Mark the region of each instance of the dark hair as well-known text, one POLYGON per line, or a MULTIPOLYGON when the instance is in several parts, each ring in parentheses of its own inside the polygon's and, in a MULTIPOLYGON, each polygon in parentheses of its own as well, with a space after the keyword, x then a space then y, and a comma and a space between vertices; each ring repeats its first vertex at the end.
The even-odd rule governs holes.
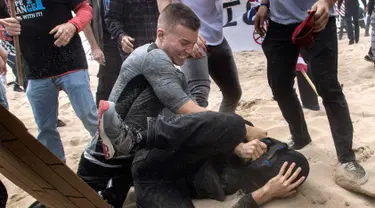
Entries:
POLYGON ((186 27, 194 31, 198 31, 200 27, 200 20, 196 14, 187 6, 181 3, 171 3, 162 10, 159 17, 158 22, 159 25, 163 25, 166 27, 170 28, 177 25, 181 25, 186 27))

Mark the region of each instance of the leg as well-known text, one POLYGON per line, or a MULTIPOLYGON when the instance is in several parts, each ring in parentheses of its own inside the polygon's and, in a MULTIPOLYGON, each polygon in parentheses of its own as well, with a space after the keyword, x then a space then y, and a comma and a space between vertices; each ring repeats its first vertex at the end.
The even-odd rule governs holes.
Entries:
POLYGON ((318 93, 322 97, 330 125, 339 161, 343 163, 355 160, 354 153, 352 149, 353 128, 346 99, 343 93, 340 85, 338 81, 338 51, 336 31, 336 25, 333 18, 330 19, 326 27, 318 36, 315 44, 311 50, 306 51, 302 51, 305 55, 313 70, 312 71, 318 93))
POLYGON ((223 97, 220 107, 220 112, 227 112, 234 113, 237 107, 237 105, 241 97, 242 93, 241 87, 239 81, 237 69, 231 49, 225 38, 220 45, 216 46, 208 46, 208 62, 209 72, 212 78, 221 90, 223 97))
POLYGON ((104 66, 101 65, 99 69, 98 78, 98 85, 96 95, 96 103, 98 107, 98 105, 100 100, 108 100, 109 96, 116 81, 121 68, 122 61, 117 48, 107 44, 105 44, 103 50, 106 61, 106 65, 104 66))
MULTIPOLYGON (((106 164, 107 161, 103 161, 95 160, 107 166, 106 167, 94 163, 88 159, 94 157, 85 152, 81 157, 78 167, 77 174, 80 178, 84 181, 93 189, 97 192, 100 192, 103 199, 108 201, 115 208, 122 208, 125 200, 126 195, 133 184, 131 173, 131 166, 132 158, 120 159, 122 164, 112 167, 106 164), (108 182, 112 179, 112 186, 108 188, 108 182)), ((117 160, 116 163, 120 164, 117 160)))
POLYGON ((9 108, 6 96, 6 89, 3 83, 0 83, 0 106, 1 104, 4 108, 9 109, 9 108))
POLYGON ((288 123, 292 136, 292 138, 295 143, 295 148, 299 149, 311 142, 311 138, 310 138, 301 106, 294 89, 293 88, 295 75, 295 71, 299 50, 292 42, 291 37, 296 25, 291 25, 287 26, 278 24, 271 21, 262 47, 267 58, 267 71, 268 81, 273 93, 274 97, 277 102, 284 117, 288 123))
POLYGON ((373 56, 375 53, 375 12, 373 12, 371 16, 371 24, 372 28, 371 45, 371 50, 373 56))
POLYGON ((353 44, 354 42, 354 37, 353 22, 352 18, 353 18, 352 14, 348 12, 346 16, 347 28, 347 33, 349 41, 349 44, 353 44))
POLYGON ((196 59, 192 58, 190 58, 186 60, 184 65, 181 67, 183 72, 186 77, 188 84, 189 90, 194 98, 198 104, 199 105, 203 107, 207 107, 208 105, 208 98, 210 90, 210 84, 211 84, 209 75, 208 70, 208 62, 206 54, 204 57, 196 59))
POLYGON ((0 180, 0 208, 6 208, 6 207, 8 196, 7 190, 3 183, 0 180))
POLYGON ((368 37, 370 33, 369 33, 371 21, 371 15, 368 15, 367 18, 365 32, 365 38, 367 35, 368 37))
POLYGON ((356 12, 353 13, 353 22, 354 26, 355 38, 355 42, 357 43, 359 42, 360 32, 359 17, 359 7, 358 9, 357 7, 356 12))
POLYGON ((56 83, 63 88, 63 89, 68 95, 71 102, 73 108, 76 114, 90 134, 92 136, 94 136, 96 132, 98 123, 97 119, 98 117, 97 110, 90 87, 89 75, 87 70, 81 70, 76 72, 71 73, 56 79, 56 83))
POLYGON ((60 136, 56 126, 57 120, 58 99, 58 95, 59 89, 55 85, 51 79, 41 79, 39 80, 29 80, 29 86, 27 89, 26 94, 31 105, 34 116, 34 118, 38 128, 38 132, 37 139, 60 159, 60 160, 65 161, 64 151, 60 136))

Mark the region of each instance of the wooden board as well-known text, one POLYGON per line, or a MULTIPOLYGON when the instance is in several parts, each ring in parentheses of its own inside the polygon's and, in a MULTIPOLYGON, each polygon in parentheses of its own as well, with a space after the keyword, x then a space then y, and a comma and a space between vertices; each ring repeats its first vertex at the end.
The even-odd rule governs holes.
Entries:
POLYGON ((103 208, 110 207, 106 202, 68 167, 30 134, 24 124, 16 117, 0 105, 0 172, 11 181, 42 203, 52 208, 78 208, 82 207, 93 208, 103 208))

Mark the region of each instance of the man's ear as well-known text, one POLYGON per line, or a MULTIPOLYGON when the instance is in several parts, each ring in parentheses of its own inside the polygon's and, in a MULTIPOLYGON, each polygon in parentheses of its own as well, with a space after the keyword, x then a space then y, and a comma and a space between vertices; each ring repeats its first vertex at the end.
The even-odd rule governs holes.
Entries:
POLYGON ((164 42, 166 34, 165 30, 162 28, 158 28, 157 31, 157 38, 162 44, 164 42))

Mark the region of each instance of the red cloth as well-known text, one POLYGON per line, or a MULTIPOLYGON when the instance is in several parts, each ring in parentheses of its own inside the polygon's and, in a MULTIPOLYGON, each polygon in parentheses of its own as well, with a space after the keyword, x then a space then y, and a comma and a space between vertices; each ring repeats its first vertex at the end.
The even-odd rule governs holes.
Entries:
POLYGON ((298 46, 304 48, 310 48, 315 42, 315 33, 313 33, 315 11, 311 11, 313 12, 310 12, 306 19, 294 30, 292 37, 292 42, 298 46))
POLYGON ((76 14, 77 15, 67 22, 74 24, 75 25, 77 29, 77 33, 81 31, 89 24, 93 17, 93 10, 91 6, 89 4, 88 0, 85 0, 85 1, 75 7, 74 11, 76 14))

